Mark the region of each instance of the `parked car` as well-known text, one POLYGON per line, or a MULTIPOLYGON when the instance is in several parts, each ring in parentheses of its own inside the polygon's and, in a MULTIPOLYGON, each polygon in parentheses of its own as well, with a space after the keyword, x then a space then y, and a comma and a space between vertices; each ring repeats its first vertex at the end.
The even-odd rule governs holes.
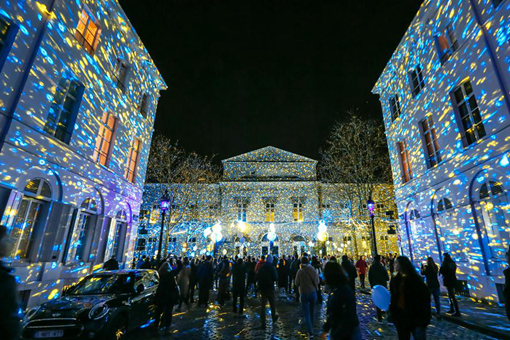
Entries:
POLYGON ((159 281, 159 276, 156 270, 119 270, 101 272, 89 275, 75 285, 65 290, 63 296, 33 308, 28 311, 23 321, 22 339, 39 339, 43 338, 62 339, 119 339, 124 337, 126 333, 134 329, 148 325, 154 320, 154 313, 156 309, 154 298, 159 281))

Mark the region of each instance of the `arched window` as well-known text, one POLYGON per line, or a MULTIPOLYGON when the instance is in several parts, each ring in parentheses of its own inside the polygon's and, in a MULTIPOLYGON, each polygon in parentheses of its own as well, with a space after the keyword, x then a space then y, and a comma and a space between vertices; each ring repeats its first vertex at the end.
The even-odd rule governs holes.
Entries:
POLYGON ((92 242, 92 237, 93 231, 91 228, 93 218, 98 212, 98 207, 96 201, 92 198, 87 198, 82 202, 73 231, 69 240, 67 259, 71 261, 85 261, 87 256, 86 251, 92 242))
POLYGON ((443 198, 438 201, 437 210, 437 212, 440 213, 453 209, 453 205, 451 201, 447 198, 443 198))
POLYGON ((48 201, 51 201, 52 192, 49 183, 43 179, 37 178, 29 181, 24 190, 24 196, 19 205, 15 221, 9 231, 10 236, 15 241, 13 248, 9 257, 16 259, 28 259, 31 253, 39 225, 39 220, 43 209, 47 208, 48 201))
POLYGON ((486 180, 480 187, 479 196, 483 221, 491 257, 495 259, 503 261, 510 242, 510 235, 507 223, 508 218, 507 213, 509 206, 506 190, 500 182, 490 180, 486 180))

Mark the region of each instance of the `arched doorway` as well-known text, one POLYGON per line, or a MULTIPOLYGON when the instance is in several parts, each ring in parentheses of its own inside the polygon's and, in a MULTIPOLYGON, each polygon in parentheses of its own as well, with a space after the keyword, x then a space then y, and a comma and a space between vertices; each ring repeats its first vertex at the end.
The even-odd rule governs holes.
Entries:
POLYGON ((276 236, 274 240, 269 240, 268 238, 268 234, 264 234, 261 239, 261 253, 262 255, 266 255, 270 254, 276 256, 278 256, 279 252, 279 239, 277 235, 276 236))
POLYGON ((306 246, 307 248, 306 240, 303 236, 299 235, 294 235, 291 239, 293 250, 293 254, 299 256, 306 252, 306 246))
POLYGON ((12 226, 8 231, 11 237, 15 241, 11 252, 9 258, 23 260, 29 259, 34 247, 34 241, 39 230, 40 226, 40 218, 43 211, 48 208, 51 201, 52 193, 51 187, 46 180, 40 178, 36 178, 29 181, 25 187, 23 193, 24 195, 17 210, 16 217, 12 226))
POLYGON ((243 256, 243 257, 248 255, 249 245, 251 241, 249 237, 248 236, 243 234, 241 237, 237 236, 234 237, 234 243, 235 255, 243 256))

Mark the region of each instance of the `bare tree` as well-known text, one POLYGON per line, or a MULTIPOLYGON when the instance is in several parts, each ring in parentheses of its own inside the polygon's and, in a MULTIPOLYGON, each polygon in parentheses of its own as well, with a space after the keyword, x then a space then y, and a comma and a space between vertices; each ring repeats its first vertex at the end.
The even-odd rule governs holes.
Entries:
POLYGON ((190 222, 198 219, 201 207, 209 194, 207 188, 212 183, 216 183, 220 177, 220 169, 213 162, 213 157, 203 156, 193 152, 189 153, 165 136, 159 135, 154 138, 150 152, 147 173, 148 182, 152 183, 155 190, 151 193, 160 197, 166 194, 169 201, 165 229, 165 245, 162 249, 167 249, 168 236, 176 226, 184 222, 190 222))
POLYGON ((334 189, 332 193, 344 211, 345 225, 350 226, 353 238, 360 227, 367 227, 368 214, 366 207, 366 203, 373 195, 381 184, 391 183, 391 175, 386 140, 382 126, 375 121, 361 118, 352 111, 348 111, 348 119, 337 122, 334 126, 327 140, 327 146, 321 153, 322 158, 319 167, 319 173, 323 182, 327 183, 329 187, 334 189))

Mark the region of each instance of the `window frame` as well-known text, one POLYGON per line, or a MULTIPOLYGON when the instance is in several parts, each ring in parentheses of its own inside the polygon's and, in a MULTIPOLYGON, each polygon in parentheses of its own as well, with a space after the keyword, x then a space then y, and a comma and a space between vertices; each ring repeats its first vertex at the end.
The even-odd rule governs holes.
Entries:
POLYGON ((411 164, 409 157, 409 152, 407 144, 407 142, 404 138, 404 140, 397 142, 397 148, 399 155, 399 162, 401 166, 402 182, 406 183, 412 180, 413 178, 413 174, 411 164), (405 171, 407 167, 408 171, 405 171))
POLYGON ((412 94, 414 98, 420 94, 422 90, 425 86, 425 80, 423 74, 423 70, 420 64, 416 64, 408 73, 408 78, 411 89, 412 94), (415 78, 417 82, 415 86, 414 82, 415 78))
POLYGON ((143 117, 146 118, 148 117, 149 110, 148 110, 150 102, 150 95, 148 92, 144 92, 143 94, 142 92, 141 98, 139 104, 138 110, 143 117))
POLYGON ((75 33, 74 35, 80 46, 81 46, 92 56, 94 56, 100 39, 102 28, 100 24, 99 25, 99 20, 95 17, 87 6, 84 6, 78 15, 78 22, 75 27, 75 33), (92 43, 88 41, 86 37, 87 33, 93 34, 89 32, 90 22, 92 22, 96 27, 96 31, 93 35, 93 39, 92 43), (83 14, 87 15, 87 22, 82 22, 83 14), (83 31, 80 31, 79 27, 80 23, 83 23, 83 31))
POLYGON ((275 222, 275 203, 273 202, 266 202, 265 204, 265 208, 266 222, 275 222))
POLYGON ((391 117, 392 122, 393 122, 398 118, 399 118, 402 112, 400 101, 398 94, 394 94, 388 99, 388 103, 390 107, 391 117))
POLYGON ((483 122, 482 114, 473 87, 469 78, 461 83, 450 92, 452 106, 453 106, 458 126, 461 133, 464 148, 468 147, 471 145, 475 144, 487 136, 483 122), (467 108, 467 115, 462 115, 460 107, 465 104, 467 108), (464 118, 469 118, 469 122, 472 126, 467 129, 464 125, 464 118), (456 97, 456 94, 459 89, 463 96, 462 100, 459 102, 456 97), (478 110, 479 121, 475 123, 475 116, 472 114, 478 110), (472 110, 470 100, 472 97, 476 106, 473 110, 472 110), (472 92, 468 93, 465 85, 469 83, 472 92), (478 130, 478 126, 482 126, 479 132, 478 130))
POLYGON ((248 206, 247 202, 245 202, 241 200, 240 200, 236 203, 237 213, 237 220, 243 222, 247 222, 247 210, 248 206))
POLYGON ((114 75, 116 86, 120 89, 122 93, 125 93, 127 88, 127 82, 129 69, 130 69, 128 64, 125 59, 118 57, 117 59, 116 57, 116 62, 114 68, 114 75), (120 72, 123 66, 124 70, 124 73, 120 73, 120 72))
POLYGON ((113 151, 113 146, 115 142, 116 137, 116 133, 118 126, 118 119, 112 112, 108 111, 104 111, 100 122, 100 126, 96 140, 94 148, 93 158, 94 162, 98 163, 108 168, 110 162, 113 151), (108 129, 108 123, 110 118, 113 118, 113 126, 111 130, 110 138, 107 152, 105 156, 105 160, 104 164, 100 161, 103 150, 103 146, 105 141, 104 134, 108 129), (101 140, 100 146, 98 148, 98 140, 101 140), (106 116, 106 122, 104 119, 106 116), (104 131, 102 135, 101 131, 104 131))
POLYGON ((299 199, 296 199, 293 203, 293 218, 294 222, 302 222, 304 221, 303 210, 303 200, 299 199))
POLYGON ((133 138, 129 152, 124 176, 129 182, 134 183, 136 182, 136 177, 138 172, 139 162, 141 154, 142 144, 142 140, 138 138, 133 138), (135 145, 138 145, 138 149, 135 148, 135 145), (133 164, 133 169, 131 169, 131 164, 133 164), (134 159, 132 158, 134 154, 134 159))
POLYGON ((0 14, 0 20, 6 21, 5 22, 8 27, 4 38, 4 42, 3 46, 0 46, 0 72, 1 72, 13 45, 15 39, 19 30, 19 26, 17 25, 9 18, 0 14))
POLYGON ((438 165, 442 162, 441 150, 438 143, 435 124, 430 114, 420 121, 420 128, 422 137, 422 141, 427 167, 429 169, 434 167, 438 165), (432 150, 429 149, 429 145, 430 146, 432 150))

